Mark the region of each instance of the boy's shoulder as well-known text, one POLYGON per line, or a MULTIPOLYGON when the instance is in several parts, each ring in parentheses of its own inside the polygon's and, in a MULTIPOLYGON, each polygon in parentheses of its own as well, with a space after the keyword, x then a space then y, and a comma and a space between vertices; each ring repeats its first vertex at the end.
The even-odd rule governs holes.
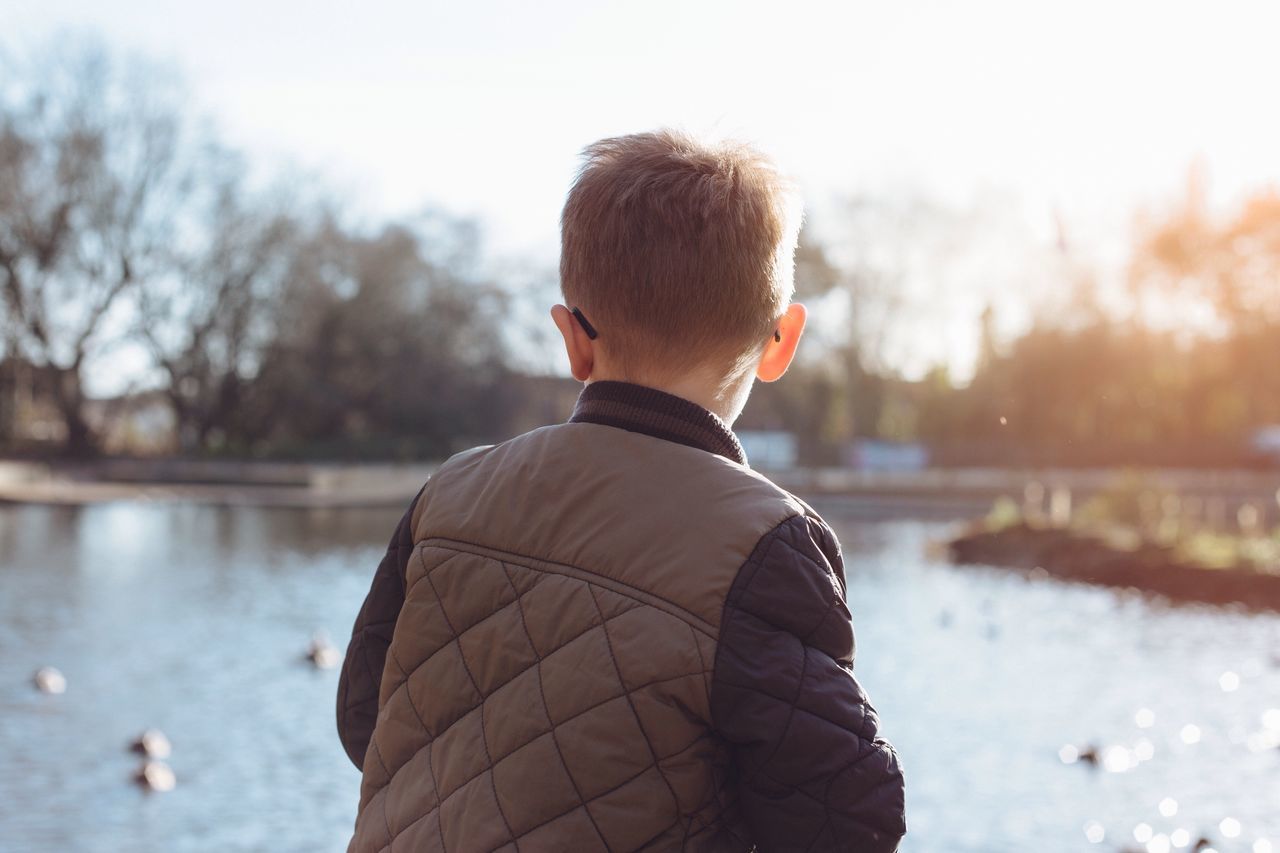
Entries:
POLYGON ((567 422, 539 427, 498 443, 479 445, 455 453, 438 466, 427 486, 447 495, 462 483, 505 484, 540 482, 549 490, 624 492, 642 505, 655 488, 670 498, 663 504, 669 508, 682 506, 689 520, 726 515, 714 505, 729 505, 734 512, 771 522, 758 529, 762 537, 783 524, 801 522, 838 555, 839 540, 824 518, 806 501, 754 469, 718 454, 640 432, 596 424, 567 422))
POLYGON ((724 483, 731 483, 743 493, 772 498, 789 504, 798 513, 818 517, 811 506, 760 472, 717 453, 644 433, 587 422, 568 422, 542 426, 497 443, 476 446, 454 453, 438 466, 432 477, 462 477, 481 468, 490 474, 502 469, 528 470, 535 467, 567 464, 595 470, 608 469, 656 479, 672 476, 675 471, 681 472, 680 480, 711 478, 724 483))

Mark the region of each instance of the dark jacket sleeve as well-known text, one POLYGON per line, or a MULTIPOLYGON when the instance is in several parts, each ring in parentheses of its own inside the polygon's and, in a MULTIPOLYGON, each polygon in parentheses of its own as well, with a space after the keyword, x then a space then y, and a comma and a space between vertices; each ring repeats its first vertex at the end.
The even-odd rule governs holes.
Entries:
POLYGON ((853 673, 854 637, 838 540, 820 519, 799 515, 781 524, 760 541, 730 589, 725 607, 712 682, 712 721, 733 752, 741 810, 759 851, 854 851, 858 853, 892 853, 905 833, 904 778, 895 749, 878 735, 878 716, 853 673))
POLYGON ((358 614, 340 675, 337 699, 337 726, 344 749, 357 768, 361 768, 376 720, 381 679, 386 656, 405 594, 405 569, 414 547, 412 521, 415 508, 422 495, 421 489, 395 528, 386 552, 376 569, 370 589, 358 614))

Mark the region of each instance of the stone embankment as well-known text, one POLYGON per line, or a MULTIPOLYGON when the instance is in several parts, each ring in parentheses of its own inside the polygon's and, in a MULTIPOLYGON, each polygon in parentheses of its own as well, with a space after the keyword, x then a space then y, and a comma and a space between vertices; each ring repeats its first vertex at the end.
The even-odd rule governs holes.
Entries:
POLYGON ((215 462, 172 460, 101 460, 76 466, 21 462, 0 462, 0 503, 79 505, 119 501, 151 501, 236 506, 321 507, 406 505, 436 467, 432 464, 379 464, 357 465, 258 462, 215 462))

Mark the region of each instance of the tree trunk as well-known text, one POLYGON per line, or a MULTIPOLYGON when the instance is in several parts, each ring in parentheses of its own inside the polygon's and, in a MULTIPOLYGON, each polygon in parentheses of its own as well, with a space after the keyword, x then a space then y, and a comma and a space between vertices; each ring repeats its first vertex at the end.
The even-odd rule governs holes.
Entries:
POLYGON ((82 458, 94 455, 98 452, 97 438, 86 419, 84 412, 85 397, 78 367, 62 369, 55 385, 57 397, 56 404, 63 419, 66 431, 63 450, 68 457, 82 458))

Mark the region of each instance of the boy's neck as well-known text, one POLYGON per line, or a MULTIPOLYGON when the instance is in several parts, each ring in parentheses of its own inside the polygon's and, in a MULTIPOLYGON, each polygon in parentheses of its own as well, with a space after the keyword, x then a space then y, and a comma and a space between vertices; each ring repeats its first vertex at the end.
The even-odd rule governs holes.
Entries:
POLYGON ((674 380, 656 381, 640 378, 631 378, 593 373, 586 383, 604 380, 630 382, 663 391, 690 401, 713 413, 730 428, 745 406, 752 386, 750 374, 730 382, 709 380, 704 376, 692 373, 674 380))

